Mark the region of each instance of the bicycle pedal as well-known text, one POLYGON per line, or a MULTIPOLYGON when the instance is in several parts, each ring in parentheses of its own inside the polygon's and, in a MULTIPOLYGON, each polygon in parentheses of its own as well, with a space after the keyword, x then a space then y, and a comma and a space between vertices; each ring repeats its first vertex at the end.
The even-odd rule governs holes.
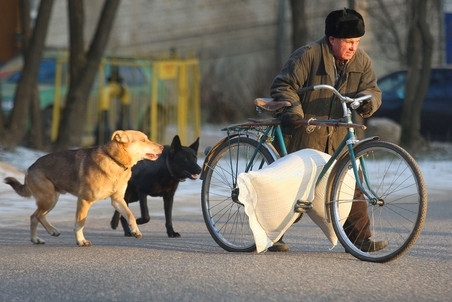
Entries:
POLYGON ((307 211, 313 209, 312 202, 299 200, 295 203, 297 204, 294 207, 294 211, 298 213, 304 213, 307 211))

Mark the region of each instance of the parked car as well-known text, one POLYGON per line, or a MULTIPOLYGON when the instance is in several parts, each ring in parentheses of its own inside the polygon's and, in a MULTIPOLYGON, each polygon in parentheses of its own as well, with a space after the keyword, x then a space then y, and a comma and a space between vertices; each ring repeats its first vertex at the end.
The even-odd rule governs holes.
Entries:
MULTIPOLYGON (((14 96, 17 84, 20 78, 23 65, 23 60, 21 56, 19 56, 7 62, 0 70, 2 110, 8 116, 14 105, 14 96)), ((57 54, 52 52, 53 53, 46 53, 41 60, 37 76, 41 110, 44 110, 53 104, 55 88, 54 89, 55 81, 56 60, 57 54)), ((62 91, 63 94, 66 91, 62 91)), ((66 72, 63 73, 65 76, 66 72)))
MULTIPOLYGON (((421 113, 421 134, 426 138, 430 140, 452 140, 452 67, 431 68, 430 84, 425 98, 423 102, 421 113)), ((378 80, 378 84, 382 92, 382 106, 374 113, 373 117, 386 117, 391 119, 400 124, 402 114, 402 110, 405 97, 405 86, 407 70, 398 70, 382 77, 378 80)))

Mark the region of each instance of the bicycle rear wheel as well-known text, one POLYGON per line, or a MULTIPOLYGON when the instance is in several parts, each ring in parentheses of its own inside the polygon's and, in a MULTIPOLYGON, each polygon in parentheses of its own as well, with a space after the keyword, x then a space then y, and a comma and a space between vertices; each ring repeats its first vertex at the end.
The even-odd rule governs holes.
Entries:
POLYGON ((212 154, 205 164, 206 174, 203 179, 201 197, 203 216, 209 232, 218 245, 224 249, 231 252, 249 252, 255 250, 255 242, 243 204, 238 199, 239 192, 237 185, 237 177, 240 173, 254 170, 258 170, 266 166, 275 160, 272 154, 267 148, 262 145, 258 148, 259 142, 249 137, 237 136, 225 141, 213 149, 212 154))
POLYGON ((376 196, 375 200, 370 200, 355 192, 355 179, 353 175, 351 161, 348 157, 337 162, 331 175, 328 188, 330 188, 328 197, 330 213, 333 226, 339 240, 349 253, 361 260, 366 261, 383 263, 399 258, 408 251, 418 238, 423 227, 427 211, 427 197, 426 186, 419 168, 414 159, 402 148, 392 143, 380 141, 372 141, 355 147, 355 156, 359 167, 364 188, 376 196), (347 236, 347 225, 343 226, 349 215, 348 210, 343 211, 344 207, 350 209, 351 204, 357 202, 367 202, 367 212, 370 222, 371 239, 377 241, 387 241, 388 246, 382 250, 373 252, 361 251, 347 236))

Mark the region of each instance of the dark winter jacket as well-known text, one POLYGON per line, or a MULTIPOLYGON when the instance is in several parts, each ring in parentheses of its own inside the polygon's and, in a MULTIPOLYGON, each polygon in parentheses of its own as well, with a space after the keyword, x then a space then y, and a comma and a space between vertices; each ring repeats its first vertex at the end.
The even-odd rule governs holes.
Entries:
MULTIPOLYGON (((336 81, 336 71, 334 58, 328 42, 328 37, 322 39, 297 49, 291 56, 273 82, 271 89, 271 96, 279 101, 287 100, 293 103, 291 110, 306 119, 313 118, 321 119, 332 118, 341 118, 343 114, 340 102, 329 90, 318 90, 305 93, 300 96, 295 91, 300 88, 320 84, 328 84, 336 87, 339 92, 350 97, 355 97, 360 95, 371 94, 373 97, 361 115, 366 118, 372 115, 381 105, 381 92, 377 85, 377 80, 369 56, 362 50, 358 48, 354 56, 347 63, 341 77, 336 81), (300 101, 301 107, 297 106, 300 101)), ((346 128, 318 127, 311 132, 304 127, 298 127, 294 133, 288 148, 290 152, 305 148, 311 148, 332 154, 343 138, 346 132, 346 128)))

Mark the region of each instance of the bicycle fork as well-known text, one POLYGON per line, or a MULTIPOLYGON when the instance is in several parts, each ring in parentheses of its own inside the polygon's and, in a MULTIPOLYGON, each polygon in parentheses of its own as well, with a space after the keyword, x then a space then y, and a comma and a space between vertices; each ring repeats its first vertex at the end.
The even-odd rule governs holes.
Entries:
MULTIPOLYGON (((379 138, 377 137, 366 138, 362 140, 356 140, 353 129, 349 129, 349 133, 340 144, 334 153, 325 165, 320 173, 316 182, 317 186, 327 172, 333 165, 336 161, 338 162, 347 158, 350 158, 351 166, 356 181, 356 185, 372 205, 383 205, 384 201, 379 198, 374 190, 370 187, 369 176, 367 170, 366 161, 364 156, 360 156, 358 160, 356 160, 355 150, 354 150, 357 145, 361 145, 379 138), (342 155, 343 150, 347 150, 342 155)), ((303 213, 312 208, 312 203, 299 200, 295 206, 295 212, 303 213)), ((334 175, 329 176, 334 178, 334 175)))

